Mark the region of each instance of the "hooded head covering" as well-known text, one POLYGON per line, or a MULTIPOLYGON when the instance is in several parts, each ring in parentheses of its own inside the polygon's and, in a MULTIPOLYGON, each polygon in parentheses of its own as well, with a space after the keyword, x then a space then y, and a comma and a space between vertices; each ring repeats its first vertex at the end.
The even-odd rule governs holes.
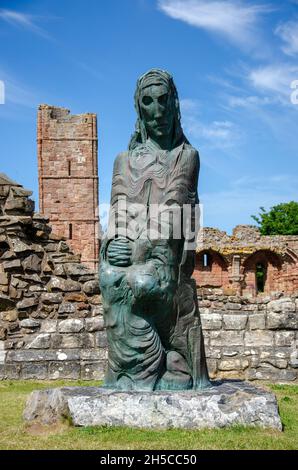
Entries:
POLYGON ((170 112, 174 111, 174 123, 172 149, 184 142, 188 143, 181 126, 181 117, 178 94, 172 77, 168 72, 158 69, 152 69, 141 76, 138 80, 134 98, 136 111, 138 116, 135 128, 135 132, 132 136, 129 145, 129 150, 132 150, 141 144, 145 143, 147 139, 147 131, 141 114, 140 101, 142 95, 142 91, 146 88, 152 85, 165 85, 168 89, 172 97, 174 104, 173 108, 170 112))

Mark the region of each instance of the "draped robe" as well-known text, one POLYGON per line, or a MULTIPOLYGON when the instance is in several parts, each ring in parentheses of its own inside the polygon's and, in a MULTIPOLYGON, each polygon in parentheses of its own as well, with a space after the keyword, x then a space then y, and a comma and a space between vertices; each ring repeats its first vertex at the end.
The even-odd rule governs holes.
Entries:
POLYGON ((184 143, 170 151, 162 151, 149 140, 131 151, 122 153, 116 158, 113 174, 111 202, 112 212, 107 235, 101 246, 100 281, 109 346, 108 359, 108 369, 105 380, 105 386, 120 389, 153 390, 157 388, 195 388, 208 381, 203 342, 195 290, 191 277, 194 267, 195 252, 188 247, 189 242, 185 237, 185 221, 193 229, 198 201, 197 190, 199 167, 199 155, 191 145, 184 143), (133 251, 128 266, 116 266, 110 263, 107 254, 109 243, 117 237, 125 238, 133 251), (179 379, 175 385, 175 369, 170 381, 166 381, 167 365, 167 355, 174 352, 179 359, 177 363, 177 372, 179 379), (189 211, 185 218, 186 207, 189 211))

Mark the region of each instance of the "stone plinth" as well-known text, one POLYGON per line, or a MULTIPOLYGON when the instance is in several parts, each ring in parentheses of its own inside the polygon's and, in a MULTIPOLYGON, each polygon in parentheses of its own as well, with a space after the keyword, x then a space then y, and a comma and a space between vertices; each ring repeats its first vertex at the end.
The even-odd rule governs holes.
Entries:
POLYGON ((47 425, 55 424, 65 417, 70 418, 74 426, 127 426, 137 428, 164 429, 175 428, 191 429, 212 428, 220 428, 235 425, 260 426, 282 430, 282 426, 275 397, 272 393, 244 382, 230 381, 213 383, 211 387, 203 391, 167 392, 122 392, 94 387, 74 387, 50 389, 32 392, 28 400, 24 414, 24 419, 28 422, 37 422, 47 425))

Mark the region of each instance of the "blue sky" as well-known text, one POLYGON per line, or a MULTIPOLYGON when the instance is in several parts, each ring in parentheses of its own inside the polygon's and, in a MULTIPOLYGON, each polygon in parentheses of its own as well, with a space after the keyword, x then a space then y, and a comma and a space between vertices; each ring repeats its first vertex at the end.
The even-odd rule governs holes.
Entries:
POLYGON ((99 156, 100 202, 109 202, 113 160, 118 153, 126 148, 135 124, 133 97, 137 77, 154 66, 165 69, 173 74, 179 93, 185 132, 192 144, 200 150, 201 162, 199 192, 204 208, 204 225, 216 227, 230 232, 236 224, 252 223, 251 214, 256 214, 260 206, 268 208, 278 203, 298 199, 297 181, 298 159, 298 105, 290 97, 298 98, 290 83, 298 79, 298 1, 186 0, 0 0, 0 78, 5 84, 6 97, 5 104, 0 104, 0 170, 34 191, 34 199, 38 201, 36 140, 36 112, 38 104, 45 103, 69 108, 72 113, 96 112, 99 120, 99 156))

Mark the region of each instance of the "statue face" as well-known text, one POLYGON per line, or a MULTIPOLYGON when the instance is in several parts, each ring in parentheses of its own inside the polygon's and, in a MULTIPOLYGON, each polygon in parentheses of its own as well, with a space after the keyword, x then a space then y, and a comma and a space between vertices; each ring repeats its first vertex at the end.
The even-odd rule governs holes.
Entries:
POLYGON ((174 119, 172 98, 167 87, 161 84, 160 85, 156 84, 147 87, 141 92, 140 103, 141 114, 149 137, 158 142, 161 138, 170 136, 172 132, 174 119))

